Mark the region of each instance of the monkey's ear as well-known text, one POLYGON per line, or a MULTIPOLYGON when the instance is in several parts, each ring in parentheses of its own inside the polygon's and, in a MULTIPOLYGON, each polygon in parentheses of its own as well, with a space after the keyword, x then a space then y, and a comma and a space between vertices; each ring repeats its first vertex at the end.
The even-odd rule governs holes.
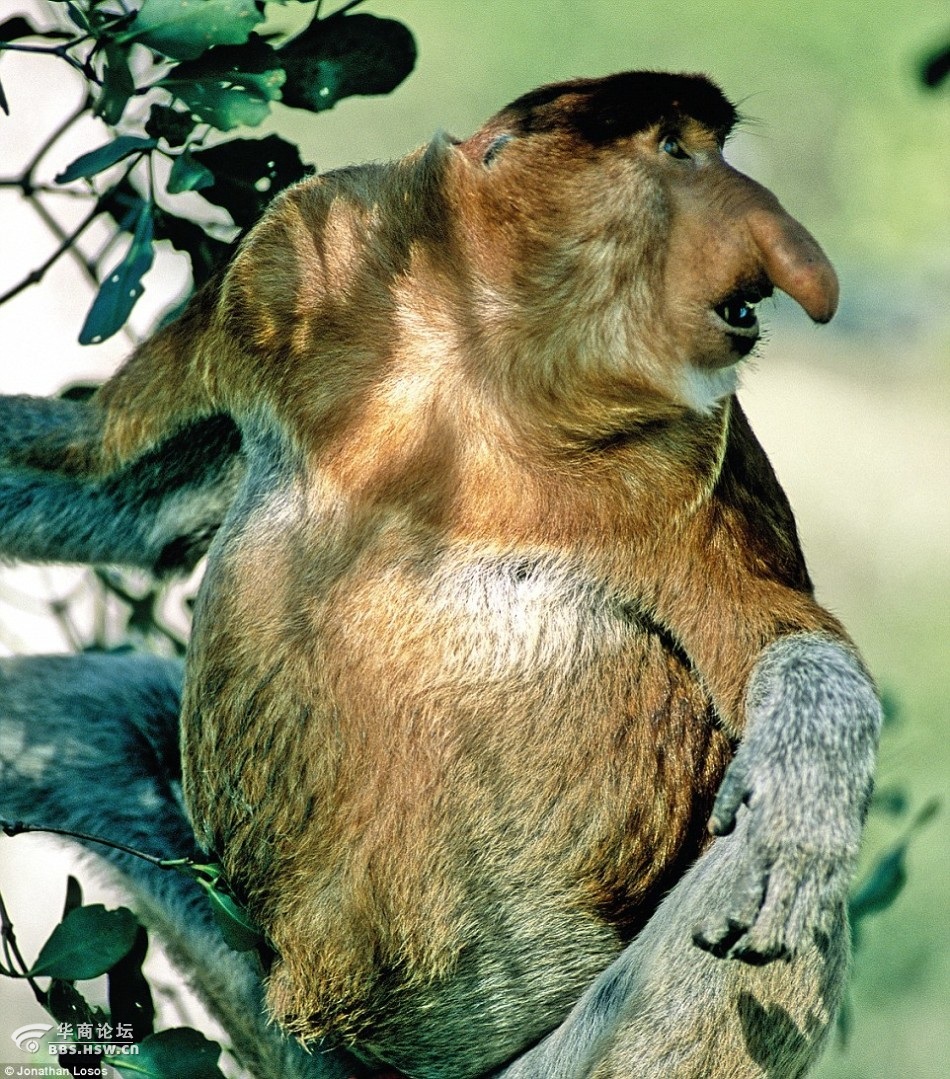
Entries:
POLYGON ((491 165, 502 151, 505 145, 512 141, 515 136, 508 132, 503 132, 493 137, 484 150, 482 156, 482 164, 487 167, 491 165))
MULTIPOLYGON (((466 144, 442 130, 438 130, 425 147, 420 158, 416 156, 414 169, 416 178, 415 183, 422 182, 421 190, 430 198, 437 197, 439 192, 444 190, 445 180, 449 174, 461 175, 469 173, 474 162, 466 144)), ((423 209, 423 214, 431 214, 431 207, 427 210, 423 209)))
POLYGON ((458 148, 470 163, 482 167, 490 167, 503 154, 505 146, 518 136, 497 121, 486 126, 464 141, 458 144, 458 148))

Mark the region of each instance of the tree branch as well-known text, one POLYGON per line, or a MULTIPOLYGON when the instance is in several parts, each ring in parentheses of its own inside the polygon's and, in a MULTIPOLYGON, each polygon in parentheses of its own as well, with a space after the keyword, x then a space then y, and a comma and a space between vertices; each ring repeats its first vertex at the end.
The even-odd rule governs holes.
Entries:
POLYGON ((62 255, 68 251, 92 222, 102 211, 98 202, 77 228, 63 240, 54 252, 48 257, 46 261, 28 274, 18 283, 0 295, 0 305, 4 304, 27 288, 41 281, 48 271, 62 255))

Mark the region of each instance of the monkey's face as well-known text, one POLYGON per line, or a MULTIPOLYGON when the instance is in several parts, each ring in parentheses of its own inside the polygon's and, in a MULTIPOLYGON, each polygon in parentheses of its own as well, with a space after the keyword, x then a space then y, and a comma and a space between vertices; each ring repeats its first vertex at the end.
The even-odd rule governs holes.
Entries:
POLYGON ((736 388, 736 365, 754 348, 760 334, 755 305, 777 287, 790 294, 816 322, 833 316, 839 291, 834 271, 813 237, 783 210, 771 192, 726 164, 722 146, 735 120, 735 110, 708 80, 693 76, 629 73, 604 79, 567 83, 533 92, 501 112, 459 148, 475 177, 474 246, 481 270, 518 318, 518 337, 546 343, 572 367, 575 380, 585 369, 615 399, 625 381, 629 395, 662 398, 703 411, 736 388))
POLYGON ((814 321, 827 322, 837 309, 838 283, 833 268, 812 235, 782 209, 774 194, 733 168, 724 159, 721 147, 711 130, 690 119, 674 129, 659 127, 638 138, 634 153, 650 172, 645 182, 661 191, 669 222, 663 275, 662 302, 672 321, 667 335, 680 360, 697 372, 713 372, 732 367, 750 352, 758 340, 760 329, 755 305, 779 287, 797 301, 814 321))

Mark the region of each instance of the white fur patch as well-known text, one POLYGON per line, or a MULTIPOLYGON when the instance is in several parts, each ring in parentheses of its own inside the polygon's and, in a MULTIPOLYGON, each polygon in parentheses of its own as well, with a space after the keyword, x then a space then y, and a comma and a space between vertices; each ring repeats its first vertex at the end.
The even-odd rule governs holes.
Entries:
POLYGON ((713 369, 703 369, 687 364, 681 375, 679 388, 682 401, 691 409, 704 415, 709 414, 723 399, 732 395, 738 387, 739 381, 738 363, 728 367, 713 369))
POLYGON ((613 612, 605 588, 575 567, 561 564, 555 559, 528 555, 524 559, 513 556, 451 560, 437 573, 429 602, 443 617, 448 609, 457 639, 446 653, 459 661, 456 677, 497 678, 524 669, 564 672, 574 661, 587 662, 592 656, 622 650, 630 630, 613 612))

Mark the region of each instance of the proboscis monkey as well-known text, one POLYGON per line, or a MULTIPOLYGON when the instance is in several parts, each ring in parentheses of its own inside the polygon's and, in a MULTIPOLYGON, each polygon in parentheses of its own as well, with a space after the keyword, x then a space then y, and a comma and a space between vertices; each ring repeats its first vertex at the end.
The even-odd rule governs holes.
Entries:
POLYGON ((872 685, 841 625, 815 601, 787 501, 734 396, 739 366, 759 339, 755 302, 781 288, 818 323, 834 316, 838 282, 821 248, 767 190, 727 165, 721 152, 737 113, 714 84, 700 76, 635 72, 544 87, 517 99, 462 143, 443 136, 402 160, 310 178, 279 196, 222 273, 85 404, 9 398, 0 402, 0 547, 12 557, 118 561, 166 571, 192 564, 212 537, 187 660, 181 719, 185 802, 200 846, 216 855, 277 954, 266 984, 268 1009, 285 1031, 417 1077, 797 1077, 815 1058, 840 994, 846 951, 843 906, 869 794, 880 711, 872 685))

